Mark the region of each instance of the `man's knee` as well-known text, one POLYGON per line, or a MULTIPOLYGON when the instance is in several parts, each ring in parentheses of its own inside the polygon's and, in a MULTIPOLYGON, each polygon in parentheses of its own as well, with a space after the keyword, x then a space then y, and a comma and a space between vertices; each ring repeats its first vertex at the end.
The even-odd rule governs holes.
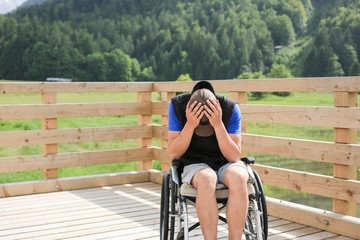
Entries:
POLYGON ((198 189, 201 189, 209 191, 215 191, 216 186, 217 182, 217 176, 215 172, 211 169, 203 169, 199 171, 198 171, 193 178, 192 183, 193 186, 198 189))
POLYGON ((229 167, 226 171, 224 177, 224 182, 227 187, 231 190, 239 190, 241 191, 245 189, 243 188, 246 188, 248 180, 249 180, 249 176, 248 172, 244 168, 237 166, 232 166, 234 167, 229 167))

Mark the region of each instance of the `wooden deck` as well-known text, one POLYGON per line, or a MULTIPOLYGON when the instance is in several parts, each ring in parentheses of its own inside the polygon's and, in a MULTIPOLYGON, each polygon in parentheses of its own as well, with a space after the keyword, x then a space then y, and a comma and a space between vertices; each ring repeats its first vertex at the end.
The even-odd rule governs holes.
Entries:
MULTIPOLYGON (((0 239, 117 239, 159 239, 159 223, 160 185, 153 183, 147 182, 145 183, 130 184, 96 188, 30 195, 0 199, 0 239)), ((269 239, 279 240, 284 239, 345 239, 352 239, 343 236, 273 217, 269 217, 269 239)), ((227 228, 226 224, 220 224, 219 229, 218 239, 227 239, 227 228)), ((200 230, 192 232, 192 239, 202 239, 200 230)), ((196 218, 195 209, 190 209, 192 221, 196 218)))

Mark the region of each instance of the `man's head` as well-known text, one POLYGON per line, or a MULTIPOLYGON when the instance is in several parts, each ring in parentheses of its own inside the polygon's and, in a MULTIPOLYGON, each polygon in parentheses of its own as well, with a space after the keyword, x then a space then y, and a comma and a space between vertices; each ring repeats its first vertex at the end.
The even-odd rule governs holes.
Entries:
MULTIPOLYGON (((202 88, 194 91, 193 91, 189 101, 190 106, 195 100, 196 102, 202 104, 202 106, 209 106, 206 101, 210 99, 212 99, 217 100, 212 88, 212 91, 208 89, 204 88, 202 88)), ((206 137, 211 135, 214 133, 214 129, 209 122, 207 117, 205 115, 200 119, 200 124, 196 127, 195 132, 197 135, 206 137)), ((205 110, 206 109, 202 110, 205 111, 205 110)))
MULTIPOLYGON (((194 101, 197 101, 197 103, 201 103, 202 106, 206 106, 205 105, 209 107, 209 106, 206 102, 207 100, 212 99, 216 100, 216 98, 214 94, 210 90, 203 88, 204 89, 195 90, 197 91, 193 92, 190 98, 189 102, 190 106, 194 101)), ((204 115, 201 120, 201 123, 199 124, 204 124, 209 121, 208 120, 206 116, 204 115)))

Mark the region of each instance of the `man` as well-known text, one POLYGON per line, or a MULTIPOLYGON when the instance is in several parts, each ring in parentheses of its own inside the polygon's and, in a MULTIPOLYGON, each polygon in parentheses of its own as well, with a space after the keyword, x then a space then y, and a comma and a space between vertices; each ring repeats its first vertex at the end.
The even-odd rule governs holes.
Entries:
POLYGON ((206 81, 200 81, 194 87, 192 93, 185 93, 172 98, 169 108, 168 149, 172 158, 179 159, 185 165, 182 177, 182 181, 191 185, 197 189, 196 207, 204 239, 217 239, 218 208, 215 196, 215 190, 217 182, 224 183, 229 189, 229 195, 226 213, 229 230, 229 239, 241 239, 247 213, 248 202, 247 185, 250 176, 244 163, 239 161, 241 153, 241 115, 239 107, 233 100, 220 95, 216 95, 211 84, 206 81))

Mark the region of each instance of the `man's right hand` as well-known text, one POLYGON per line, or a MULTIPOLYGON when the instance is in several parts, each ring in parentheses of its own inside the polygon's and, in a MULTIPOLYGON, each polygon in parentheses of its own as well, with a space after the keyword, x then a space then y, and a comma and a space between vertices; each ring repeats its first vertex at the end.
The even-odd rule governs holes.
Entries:
POLYGON ((199 125, 200 121, 204 114, 204 107, 200 102, 194 101, 190 106, 190 103, 187 104, 186 111, 187 124, 193 129, 194 129, 199 125))

